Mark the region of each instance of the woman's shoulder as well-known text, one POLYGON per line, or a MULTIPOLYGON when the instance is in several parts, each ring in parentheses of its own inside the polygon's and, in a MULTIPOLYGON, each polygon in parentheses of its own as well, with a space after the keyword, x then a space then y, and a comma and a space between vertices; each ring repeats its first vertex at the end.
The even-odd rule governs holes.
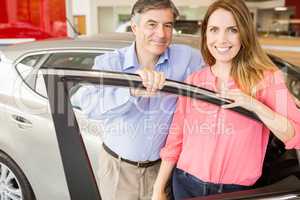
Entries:
POLYGON ((269 70, 264 72, 263 74, 263 78, 259 83, 257 86, 257 91, 263 90, 267 90, 271 88, 281 87, 285 87, 285 80, 283 72, 281 70, 275 69, 277 70, 269 70))
POLYGON ((264 76, 263 80, 264 84, 269 85, 280 84, 285 82, 284 74, 281 70, 277 69, 275 70, 271 70, 273 71, 269 70, 264 72, 264 76))
POLYGON ((204 67, 198 70, 197 70, 188 76, 185 82, 190 83, 194 83, 200 81, 209 77, 210 75, 211 77, 211 73, 210 69, 211 70, 209 66, 204 66, 204 67))

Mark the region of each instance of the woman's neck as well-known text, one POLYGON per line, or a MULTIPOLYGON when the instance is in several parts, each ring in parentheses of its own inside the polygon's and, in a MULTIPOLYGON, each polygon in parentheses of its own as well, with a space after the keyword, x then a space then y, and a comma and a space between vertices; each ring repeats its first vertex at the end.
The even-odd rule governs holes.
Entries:
POLYGON ((216 80, 215 85, 217 91, 221 93, 229 89, 228 80, 229 82, 231 69, 231 64, 217 63, 215 65, 211 66, 211 70, 214 75, 216 76, 216 80))
POLYGON ((230 78, 231 67, 231 63, 216 63, 215 65, 211 66, 212 71, 215 76, 220 79, 224 81, 227 80, 231 79, 230 78))

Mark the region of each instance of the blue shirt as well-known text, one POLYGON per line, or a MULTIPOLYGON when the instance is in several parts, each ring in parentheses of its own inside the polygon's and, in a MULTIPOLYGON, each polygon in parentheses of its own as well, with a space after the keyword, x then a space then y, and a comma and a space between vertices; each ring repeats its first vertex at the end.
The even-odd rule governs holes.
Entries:
MULTIPOLYGON (((164 93, 160 93, 152 97, 137 97, 131 96, 128 88, 103 86, 87 86, 79 89, 71 100, 74 105, 81 107, 84 113, 90 118, 101 120, 103 127, 103 140, 106 145, 123 158, 134 161, 144 161, 149 160, 151 161, 159 159, 160 149, 164 146, 166 138, 176 104, 177 96, 164 93)), ((184 45, 172 45, 160 56, 155 68, 156 71, 163 72, 166 78, 180 81, 184 81, 188 75, 201 67, 203 62, 199 51, 184 45)), ((96 57, 93 69, 118 71, 119 72, 127 72, 134 73, 140 68, 135 51, 135 42, 131 46, 124 48, 96 57)))

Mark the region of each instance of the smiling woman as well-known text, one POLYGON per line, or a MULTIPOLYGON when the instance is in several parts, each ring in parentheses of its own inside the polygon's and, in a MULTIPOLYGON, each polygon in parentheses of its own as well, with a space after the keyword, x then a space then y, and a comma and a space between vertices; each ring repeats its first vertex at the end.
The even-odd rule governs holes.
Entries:
POLYGON ((177 108, 170 129, 165 147, 161 151, 162 162, 159 174, 155 183, 153 199, 157 200, 166 199, 164 189, 172 170, 176 166, 172 177, 173 193, 176 200, 200 196, 204 196, 227 192, 238 191, 248 189, 258 180, 262 173, 262 167, 270 131, 279 139, 284 142, 287 149, 300 148, 300 113, 286 87, 281 72, 276 70, 275 66, 263 51, 258 41, 250 13, 244 2, 239 0, 217 0, 209 7, 202 24, 201 31, 202 35, 201 48, 203 58, 209 66, 189 76, 185 82, 217 92, 221 98, 232 99, 232 103, 221 106, 204 106, 190 98, 180 97, 177 104, 177 108), (262 123, 257 122, 233 113, 226 108, 242 107, 257 114, 262 123))

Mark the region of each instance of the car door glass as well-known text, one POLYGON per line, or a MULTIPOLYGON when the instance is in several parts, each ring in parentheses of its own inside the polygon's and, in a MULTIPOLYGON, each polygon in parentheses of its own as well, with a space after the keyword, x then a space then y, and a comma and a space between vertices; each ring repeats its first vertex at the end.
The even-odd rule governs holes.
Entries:
MULTIPOLYGON (((40 68, 63 68, 84 69, 91 69, 94 63, 95 57, 102 54, 102 53, 77 52, 64 52, 62 53, 53 53, 45 62, 40 68)), ((46 98, 46 91, 42 74, 37 70, 33 70, 35 65, 39 62, 43 55, 41 54, 39 55, 34 55, 24 58, 16 67, 19 73, 30 88, 34 89, 37 93, 46 98)))
POLYGON ((91 69, 94 64, 95 57, 99 55, 101 55, 101 53, 91 53, 85 52, 87 53, 77 52, 72 52, 70 53, 56 53, 51 55, 42 67, 43 68, 64 68, 83 69, 91 69))
POLYGON ((44 54, 40 54, 36 55, 32 55, 27 57, 20 61, 20 63, 25 64, 23 65, 27 65, 33 67, 37 64, 43 55, 44 54))
POLYGON ((29 86, 29 87, 34 88, 35 80, 30 77, 33 77, 29 74, 33 71, 35 65, 39 62, 44 55, 45 54, 36 54, 38 55, 33 55, 26 57, 23 59, 16 65, 16 69, 22 78, 29 86))
MULTIPOLYGON (((67 53, 55 53, 50 56, 46 61, 41 68, 49 68, 47 69, 54 68, 64 68, 83 69, 91 69, 94 63, 94 60, 96 56, 101 55, 101 53, 91 53, 83 52, 85 53, 72 52, 74 53, 71 52, 67 53)), ((47 96, 46 88, 45 87, 44 80, 43 76, 41 72, 38 72, 37 79, 36 77, 35 91, 42 96, 45 97, 47 96)))
POLYGON ((43 75, 41 71, 36 72, 38 73, 37 75, 36 82, 35 91, 42 96, 46 98, 47 97, 47 93, 46 89, 43 75))

